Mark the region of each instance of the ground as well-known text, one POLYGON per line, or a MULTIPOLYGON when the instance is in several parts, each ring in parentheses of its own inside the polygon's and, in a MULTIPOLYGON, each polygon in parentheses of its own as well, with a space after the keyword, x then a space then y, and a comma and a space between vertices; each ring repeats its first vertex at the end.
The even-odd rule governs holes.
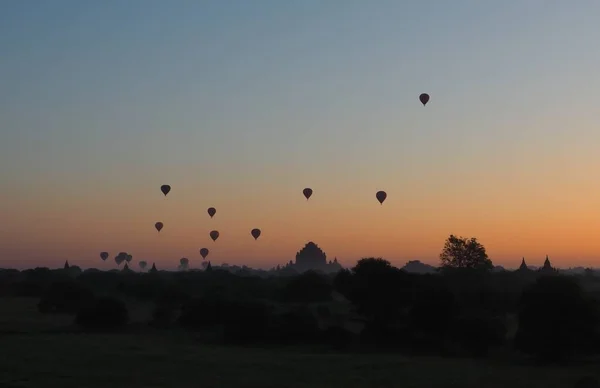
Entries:
MULTIPOLYGON (((75 388, 164 387, 175 388, 198 387, 241 387, 282 388, 309 387, 314 388, 351 387, 422 387, 501 388, 572 387, 577 378, 586 375, 600 376, 600 370, 594 365, 564 368, 515 365, 507 362, 423 357, 408 358, 396 355, 313 354, 298 350, 273 350, 236 348, 204 345, 183 332, 146 332, 123 334, 80 334, 67 331, 72 319, 38 314, 35 308, 36 300, 11 298, 0 299, 0 387, 48 387, 75 388)), ((142 319, 148 312, 146 306, 139 306, 134 312, 134 318, 142 319)))

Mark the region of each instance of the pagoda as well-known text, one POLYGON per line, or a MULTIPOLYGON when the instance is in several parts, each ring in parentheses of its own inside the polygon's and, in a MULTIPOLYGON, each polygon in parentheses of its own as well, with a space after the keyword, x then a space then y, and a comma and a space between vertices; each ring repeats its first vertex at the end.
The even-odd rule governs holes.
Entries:
POLYGON ((522 261, 522 262, 518 269, 518 271, 523 273, 524 272, 531 272, 531 270, 527 265, 523 256, 522 261))
POLYGON ((546 255, 546 256, 543 267, 538 270, 541 274, 554 274, 558 272, 558 270, 552 267, 552 266, 548 257, 548 255, 546 255))
POLYGON ((285 268, 291 268, 299 272, 304 272, 310 270, 316 270, 326 272, 336 272, 343 268, 341 266, 335 257, 333 261, 327 261, 327 256, 318 245, 311 241, 310 241, 297 253, 295 263, 291 261, 285 268))

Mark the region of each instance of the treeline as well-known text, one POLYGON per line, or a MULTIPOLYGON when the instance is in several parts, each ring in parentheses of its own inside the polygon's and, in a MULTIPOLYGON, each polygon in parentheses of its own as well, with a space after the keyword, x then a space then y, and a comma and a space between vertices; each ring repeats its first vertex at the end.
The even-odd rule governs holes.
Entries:
POLYGON ((455 267, 449 266, 440 274, 426 275, 409 274, 378 258, 361 259, 356 266, 333 275, 308 272, 292 277, 273 276, 266 278, 236 275, 224 270, 149 273, 85 271, 75 276, 68 269, 52 270, 41 268, 23 271, 0 270, 0 294, 5 297, 14 296, 38 297, 40 314, 73 314, 75 323, 83 330, 126 330, 131 327, 128 307, 132 301, 150 301, 155 307, 147 325, 150 330, 189 330, 209 341, 240 345, 258 344, 262 346, 308 345, 340 351, 390 351, 408 354, 442 354, 448 356, 488 357, 498 352, 515 356, 533 356, 538 360, 558 362, 584 358, 600 353, 600 336, 599 279, 589 276, 541 275, 537 273, 504 272, 492 273, 487 266, 455 267))

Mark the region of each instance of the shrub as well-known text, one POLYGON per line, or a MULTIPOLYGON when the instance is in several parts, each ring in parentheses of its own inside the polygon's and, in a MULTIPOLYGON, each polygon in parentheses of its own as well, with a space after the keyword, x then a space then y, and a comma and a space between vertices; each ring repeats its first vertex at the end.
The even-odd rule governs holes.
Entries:
POLYGON ((274 316, 271 322, 271 328, 269 332, 271 340, 283 344, 312 343, 318 340, 321 333, 319 329, 317 318, 306 309, 301 309, 297 310, 289 311, 274 316))
POLYGON ((287 302, 301 302, 306 303, 326 301, 330 300, 333 288, 329 281, 329 279, 313 271, 308 271, 300 275, 293 277, 283 289, 283 299, 287 302))
POLYGON ((92 291, 78 283, 74 281, 61 281, 51 284, 38 304, 38 311, 45 313, 74 314, 84 306, 93 300, 94 296, 92 291))
POLYGON ((330 346, 336 350, 344 350, 348 348, 353 342, 356 337, 357 336, 353 333, 340 326, 333 326, 328 328, 322 332, 322 341, 330 346))
POLYGON ((162 328, 170 326, 173 323, 176 312, 174 306, 170 304, 160 304, 155 307, 152 316, 152 320, 150 324, 155 327, 162 327, 162 328))
POLYGON ((128 311, 125 304, 119 299, 108 297, 102 297, 94 300, 78 312, 76 318, 76 323, 86 329, 115 329, 126 325, 129 319, 128 315, 128 311))
POLYGON ((181 313, 178 322, 185 327, 194 329, 216 325, 224 321, 222 314, 223 302, 217 298, 199 297, 201 298, 195 298, 183 304, 181 313))
POLYGON ((454 321, 452 334, 454 339, 463 346, 465 350, 469 352, 470 355, 479 357, 487 355, 490 348, 494 346, 502 345, 504 341, 507 332, 505 323, 503 319, 498 317, 487 316, 484 314, 476 314, 478 315, 464 316, 460 317, 454 321))
POLYGON ((415 301, 410 311, 409 318, 411 329, 415 331, 420 331, 437 338, 442 338, 450 328, 452 317, 455 311, 455 301, 454 296, 450 290, 444 287, 438 286, 433 287, 428 287, 419 291, 416 296, 415 301))
POLYGON ((589 350, 589 345, 595 339, 595 328, 597 324, 597 316, 592 303, 583 292, 578 283, 571 278, 564 276, 552 276, 538 279, 536 283, 525 290, 522 294, 518 316, 519 326, 515 339, 515 344, 517 349, 536 356, 545 361, 559 361, 580 352, 589 350))
POLYGON ((226 343, 244 343, 264 340, 268 332, 269 320, 270 316, 268 308, 265 304, 257 302, 244 302, 242 303, 235 303, 229 304, 224 312, 225 314, 224 339, 226 343))

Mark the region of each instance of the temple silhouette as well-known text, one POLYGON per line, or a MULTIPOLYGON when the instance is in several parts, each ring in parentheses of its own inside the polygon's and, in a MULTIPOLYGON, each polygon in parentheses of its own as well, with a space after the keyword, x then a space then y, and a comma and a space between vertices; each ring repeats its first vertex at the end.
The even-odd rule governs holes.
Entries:
POLYGON ((543 266, 535 271, 527 266, 524 256, 522 259, 521 265, 517 271, 520 273, 532 273, 537 272, 537 273, 545 275, 550 274, 554 274, 558 273, 558 270, 552 266, 548 256, 547 254, 543 265, 543 266))
POLYGON ((295 262, 291 261, 285 265, 282 269, 290 270, 294 270, 297 272, 304 272, 310 270, 319 271, 327 273, 338 272, 342 267, 338 262, 336 257, 333 261, 328 262, 326 254, 314 242, 310 241, 297 253, 295 262))

